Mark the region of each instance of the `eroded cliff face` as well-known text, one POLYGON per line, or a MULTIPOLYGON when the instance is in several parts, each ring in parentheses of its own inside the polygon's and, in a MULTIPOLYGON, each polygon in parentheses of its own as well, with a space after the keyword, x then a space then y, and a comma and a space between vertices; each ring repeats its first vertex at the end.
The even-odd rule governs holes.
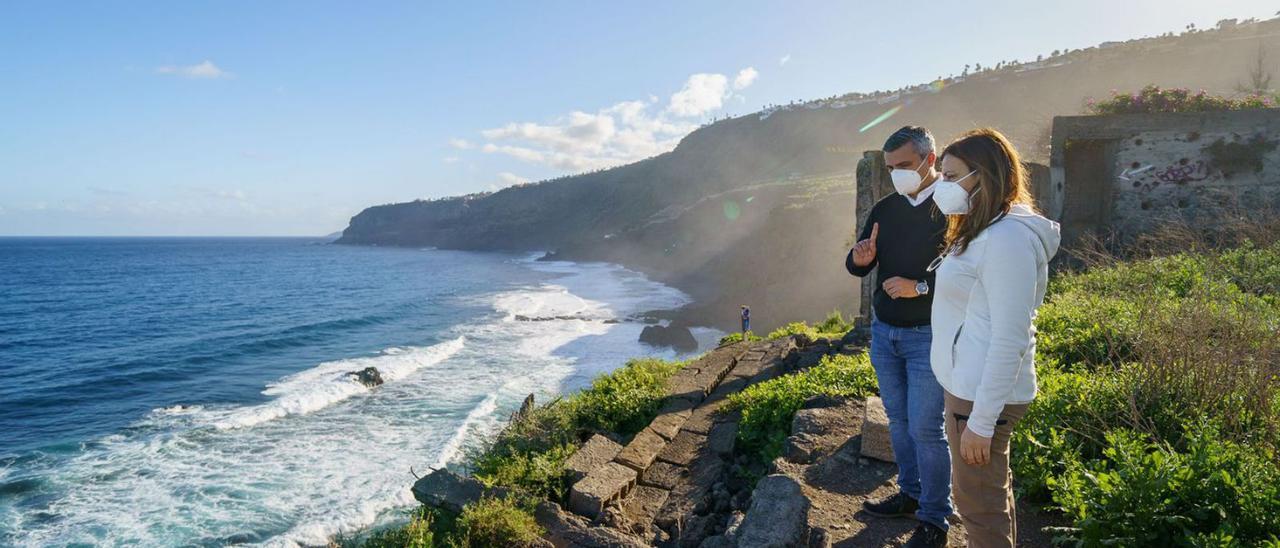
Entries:
POLYGON ((857 283, 843 271, 842 262, 855 229, 854 170, 863 150, 877 149, 892 130, 909 123, 931 127, 941 144, 975 126, 994 126, 1006 133, 1029 160, 1047 164, 1052 116, 1082 113, 1087 97, 1107 98, 1113 89, 1136 90, 1147 84, 1201 88, 1228 95, 1243 80, 1259 46, 1280 52, 1280 23, 1267 22, 1229 30, 1150 40, 1084 50, 1038 62, 968 76, 948 83, 875 98, 837 98, 769 110, 719 122, 690 133, 674 151, 618 168, 470 196, 371 207, 354 217, 338 243, 437 247, 468 250, 553 251, 559 259, 616 261, 690 292, 699 302, 684 315, 696 323, 735 328, 738 304, 752 304, 757 332, 799 319, 816 319, 836 308, 855 311, 857 283), (894 113, 878 126, 864 126, 892 109, 894 113))

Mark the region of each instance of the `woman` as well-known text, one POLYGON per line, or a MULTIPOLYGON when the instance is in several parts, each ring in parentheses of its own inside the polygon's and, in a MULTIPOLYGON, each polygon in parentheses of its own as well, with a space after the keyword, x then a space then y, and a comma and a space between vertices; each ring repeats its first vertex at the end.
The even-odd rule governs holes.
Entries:
POLYGON ((931 367, 944 390, 946 432, 952 455, 953 499, 967 531, 970 547, 1014 546, 1016 529, 1009 456, 1010 434, 1036 393, 1034 316, 1045 295, 1048 262, 1057 251, 1060 239, 1058 224, 1038 214, 1030 196, 1026 175, 1016 151, 1004 136, 992 128, 973 130, 947 146, 941 154, 942 179, 936 183, 933 198, 942 213, 949 215, 945 251, 929 267, 936 270, 936 291, 932 307, 933 341, 931 347, 931 367))

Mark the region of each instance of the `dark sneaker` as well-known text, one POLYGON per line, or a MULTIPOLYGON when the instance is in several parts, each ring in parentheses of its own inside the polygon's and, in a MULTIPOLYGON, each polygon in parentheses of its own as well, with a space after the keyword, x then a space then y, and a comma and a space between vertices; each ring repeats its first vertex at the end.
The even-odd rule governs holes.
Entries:
POLYGON ((935 525, 928 523, 921 523, 913 532, 911 538, 904 545, 905 548, 945 548, 948 544, 947 533, 943 530, 935 525))
POLYGON ((879 517, 914 517, 915 513, 919 507, 917 500, 901 492, 899 492, 878 501, 865 501, 863 507, 868 514, 879 517))

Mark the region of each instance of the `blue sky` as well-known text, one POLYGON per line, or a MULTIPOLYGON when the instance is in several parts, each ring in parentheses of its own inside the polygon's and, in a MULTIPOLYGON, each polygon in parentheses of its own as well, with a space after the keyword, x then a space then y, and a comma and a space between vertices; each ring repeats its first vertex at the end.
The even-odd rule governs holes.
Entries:
POLYGON ((1182 29, 1189 22, 1208 28, 1221 18, 1272 17, 1279 6, 1263 1, 1178 2, 1138 0, 911 2, 539 2, 430 4, 423 2, 4 2, 0 11, 0 235, 318 235, 341 230, 349 217, 368 205, 481 191, 635 160, 669 149, 686 132, 713 117, 753 112, 765 104, 922 83, 975 62, 985 64, 1182 29))

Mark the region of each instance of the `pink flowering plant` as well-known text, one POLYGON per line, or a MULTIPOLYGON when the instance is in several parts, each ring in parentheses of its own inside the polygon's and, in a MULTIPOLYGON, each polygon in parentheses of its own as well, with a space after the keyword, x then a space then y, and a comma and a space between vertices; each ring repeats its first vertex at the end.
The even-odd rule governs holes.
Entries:
POLYGON ((1209 94, 1204 89, 1194 93, 1185 88, 1177 88, 1163 89, 1155 85, 1148 85, 1137 92, 1129 94, 1112 91, 1112 97, 1102 101, 1091 99, 1087 103, 1088 110, 1093 114, 1118 114, 1180 112, 1200 112, 1275 108, 1277 104, 1276 97, 1270 95, 1252 94, 1239 98, 1232 98, 1209 94))

